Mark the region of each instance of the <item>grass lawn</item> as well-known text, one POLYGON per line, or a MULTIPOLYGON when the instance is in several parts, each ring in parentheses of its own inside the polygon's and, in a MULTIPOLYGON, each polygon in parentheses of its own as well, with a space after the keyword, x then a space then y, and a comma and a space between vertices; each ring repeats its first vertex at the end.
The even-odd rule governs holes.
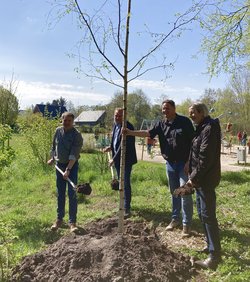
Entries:
MULTIPOLYGON (((55 172, 53 168, 43 170, 33 158, 22 137, 17 135, 14 139, 13 145, 17 153, 16 159, 9 168, 4 169, 0 174, 0 236, 0 281, 2 268, 2 279, 7 273, 6 268, 10 268, 17 263, 23 256, 34 253, 54 242, 66 233, 69 229, 62 229, 58 232, 54 233, 50 231, 50 227, 56 216, 55 172), (6 253, 10 261, 6 267, 6 253)), ((250 281, 250 231, 250 170, 242 172, 229 172, 223 173, 221 183, 217 190, 218 200, 218 219, 221 229, 223 256, 223 262, 216 272, 203 271, 208 281, 250 281)), ((132 188, 133 192, 132 205, 134 218, 143 217, 157 226, 161 225, 166 226, 170 220, 170 195, 168 191, 164 165, 154 163, 140 162, 133 168, 132 181, 132 188)), ((111 176, 109 171, 102 175, 98 172, 97 155, 82 154, 80 161, 79 182, 90 182, 93 189, 92 195, 88 197, 79 197, 78 216, 78 224, 83 225, 87 222, 110 215, 118 210, 119 193, 111 190, 110 185, 111 176)), ((195 209, 193 229, 201 231, 201 227, 195 209)), ((193 251, 181 246, 179 250, 189 255, 194 255, 193 251)))

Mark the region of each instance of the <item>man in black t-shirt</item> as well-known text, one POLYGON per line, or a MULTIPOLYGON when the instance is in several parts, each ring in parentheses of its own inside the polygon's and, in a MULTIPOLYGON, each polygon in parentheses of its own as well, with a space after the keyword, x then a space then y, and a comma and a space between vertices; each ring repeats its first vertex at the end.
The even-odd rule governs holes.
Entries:
MULTIPOLYGON (((174 101, 170 100, 165 100, 162 104, 162 113, 164 114, 165 118, 154 125, 150 130, 142 131, 133 131, 126 129, 123 131, 128 135, 154 138, 158 134, 161 152, 161 153, 166 162, 167 176, 171 194, 177 188, 184 184, 188 181, 188 159, 190 150, 191 142, 194 136, 194 128, 189 118, 177 114, 174 101)), ((172 196, 172 220, 166 229, 168 231, 172 230, 180 224, 180 213, 182 209, 183 236, 188 237, 190 234, 190 230, 193 212, 193 206, 192 195, 177 197, 172 196)))

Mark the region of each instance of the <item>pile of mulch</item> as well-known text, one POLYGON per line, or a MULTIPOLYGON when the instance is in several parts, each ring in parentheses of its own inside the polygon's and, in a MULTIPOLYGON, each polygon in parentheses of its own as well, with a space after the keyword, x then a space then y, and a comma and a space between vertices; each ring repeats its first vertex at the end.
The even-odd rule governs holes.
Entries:
POLYGON ((149 227, 145 222, 134 222, 129 220, 125 221, 125 231, 123 235, 117 233, 117 219, 111 218, 89 224, 86 228, 81 230, 80 234, 70 234, 62 238, 47 249, 37 254, 25 257, 21 263, 13 270, 11 281, 37 281, 41 282, 46 281, 52 282, 65 281, 126 282, 187 281, 191 281, 196 271, 191 266, 190 258, 171 251, 164 245, 160 241, 154 229, 149 227))

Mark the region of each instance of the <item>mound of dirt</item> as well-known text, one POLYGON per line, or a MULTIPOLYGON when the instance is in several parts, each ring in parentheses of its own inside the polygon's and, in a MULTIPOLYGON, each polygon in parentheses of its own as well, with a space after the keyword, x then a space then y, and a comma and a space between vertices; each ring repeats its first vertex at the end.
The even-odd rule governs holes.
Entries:
POLYGON ((120 282, 165 281, 191 281, 194 274, 191 264, 190 259, 179 253, 175 253, 171 251, 164 245, 160 241, 155 233, 154 229, 150 228, 145 222, 133 222, 128 219, 125 223, 125 231, 123 235, 117 233, 117 219, 106 219, 101 221, 96 222, 89 224, 79 235, 71 234, 62 238, 47 249, 37 254, 25 257, 21 263, 13 270, 11 281, 37 281, 41 282, 70 281, 120 282))

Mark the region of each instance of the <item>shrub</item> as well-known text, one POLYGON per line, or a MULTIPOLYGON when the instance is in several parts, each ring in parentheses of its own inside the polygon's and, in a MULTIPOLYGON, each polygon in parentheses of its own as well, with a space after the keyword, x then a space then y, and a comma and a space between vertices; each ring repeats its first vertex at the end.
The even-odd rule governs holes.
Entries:
POLYGON ((3 167, 11 165, 10 164, 15 157, 15 153, 14 151, 11 147, 9 143, 12 135, 12 130, 9 125, 4 125, 0 124, 0 169, 1 171, 3 167))
POLYGON ((14 225, 11 223, 7 224, 0 219, 0 269, 1 273, 0 277, 1 281, 8 281, 8 279, 10 272, 11 268, 15 263, 15 255, 13 251, 13 244, 17 237, 16 235, 15 237, 16 230, 14 229, 14 225))
POLYGON ((46 167, 47 162, 50 157, 50 152, 55 131, 56 127, 59 125, 59 121, 56 119, 49 119, 42 116, 38 114, 33 114, 26 118, 28 119, 22 121, 21 127, 28 145, 32 149, 33 155, 42 166, 46 167))

